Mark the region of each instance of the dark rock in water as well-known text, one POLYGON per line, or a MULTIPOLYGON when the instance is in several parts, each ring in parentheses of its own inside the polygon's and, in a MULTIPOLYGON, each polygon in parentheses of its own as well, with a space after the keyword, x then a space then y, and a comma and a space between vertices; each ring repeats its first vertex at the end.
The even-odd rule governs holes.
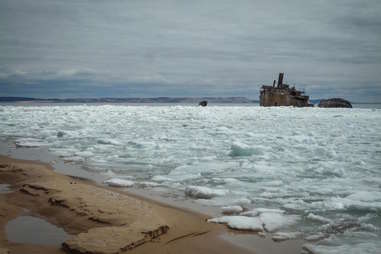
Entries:
POLYGON ((65 133, 61 131, 58 131, 57 136, 58 137, 63 137, 65 133))
POLYGON ((333 98, 331 99, 323 100, 322 99, 318 105, 319 107, 328 108, 352 108, 352 106, 350 102, 344 99, 340 98, 333 98))
POLYGON ((203 107, 207 106, 208 102, 204 100, 205 101, 200 101, 199 104, 199 106, 203 106, 203 107))

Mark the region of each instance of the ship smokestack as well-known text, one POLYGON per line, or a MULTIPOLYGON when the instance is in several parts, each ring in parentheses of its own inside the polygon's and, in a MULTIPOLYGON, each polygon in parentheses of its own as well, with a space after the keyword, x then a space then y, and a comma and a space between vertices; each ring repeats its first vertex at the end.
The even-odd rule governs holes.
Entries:
POLYGON ((284 73, 279 73, 278 83, 278 87, 282 87, 283 83, 283 81, 284 73))

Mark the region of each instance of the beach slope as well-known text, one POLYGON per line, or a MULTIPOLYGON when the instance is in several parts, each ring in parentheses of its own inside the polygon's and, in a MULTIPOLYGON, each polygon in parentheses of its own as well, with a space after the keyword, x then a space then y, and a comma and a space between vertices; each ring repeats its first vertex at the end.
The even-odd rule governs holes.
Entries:
POLYGON ((88 253, 106 254, 130 252, 135 253, 246 253, 248 252, 238 248, 222 240, 219 235, 223 228, 219 225, 205 223, 206 216, 175 208, 162 204, 127 194, 119 190, 97 185, 89 180, 63 175, 53 171, 49 165, 32 161, 18 160, 0 156, 0 184, 9 184, 10 192, 0 194, 0 245, 1 253, 61 253, 88 253), (20 216, 26 215, 40 218, 64 230, 68 235, 67 239, 61 244, 56 245, 52 244, 16 243, 8 240, 6 229, 8 222, 20 216))

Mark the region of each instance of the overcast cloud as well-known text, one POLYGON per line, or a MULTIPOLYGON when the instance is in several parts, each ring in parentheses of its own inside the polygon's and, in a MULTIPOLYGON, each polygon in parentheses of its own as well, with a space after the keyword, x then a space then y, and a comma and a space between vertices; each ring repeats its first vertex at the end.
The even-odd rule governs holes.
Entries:
POLYGON ((207 1, 165 0, 91 0, 87 1, 73 0, 0 0, 0 96, 67 97, 91 97, 114 96, 122 97, 183 96, 244 96, 257 99, 260 84, 271 83, 280 71, 286 72, 286 80, 305 90, 313 98, 340 96, 356 101, 381 102, 381 0, 269 0, 265 1, 251 0, 211 0, 207 1))

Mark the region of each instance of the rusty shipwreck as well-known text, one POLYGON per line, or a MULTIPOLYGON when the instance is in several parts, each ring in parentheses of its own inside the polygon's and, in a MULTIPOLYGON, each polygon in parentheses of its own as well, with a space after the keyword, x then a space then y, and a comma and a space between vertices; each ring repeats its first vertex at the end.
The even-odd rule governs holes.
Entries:
POLYGON ((313 105, 309 103, 309 96, 305 95, 303 91, 298 90, 294 87, 295 86, 291 87, 287 84, 283 84, 284 73, 279 73, 278 81, 274 80, 273 85, 262 85, 260 92, 260 106, 287 106, 304 107, 308 107, 313 105))

